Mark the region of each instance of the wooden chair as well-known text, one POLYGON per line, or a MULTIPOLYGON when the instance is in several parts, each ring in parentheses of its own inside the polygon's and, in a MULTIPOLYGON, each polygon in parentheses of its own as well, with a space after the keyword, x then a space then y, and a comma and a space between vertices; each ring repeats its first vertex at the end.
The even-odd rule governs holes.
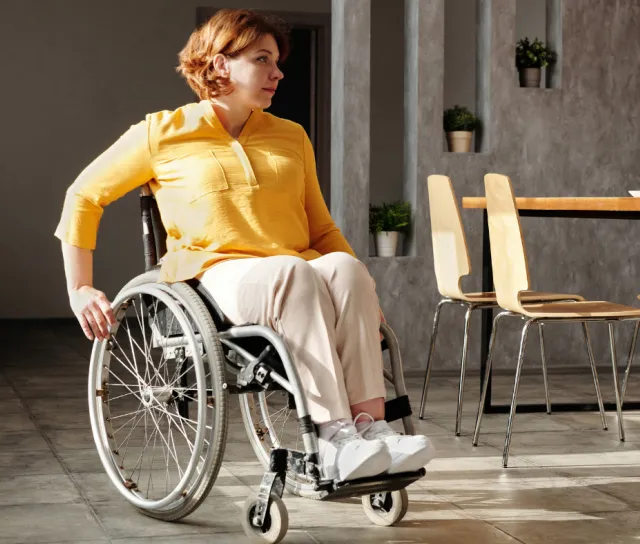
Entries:
POLYGON ((506 311, 497 316, 492 334, 482 392, 477 415, 473 444, 477 445, 482 418, 482 409, 486 395, 494 345, 500 318, 514 316, 526 320, 522 333, 503 454, 503 466, 507 467, 513 423, 517 405, 517 394, 522 371, 524 355, 529 327, 533 324, 563 322, 581 322, 595 379, 595 365, 586 322, 604 322, 608 325, 619 434, 620 441, 624 441, 624 432, 620 391, 618 385, 614 331, 613 322, 627 320, 640 321, 640 309, 604 301, 585 301, 551 304, 547 303, 529 304, 521 295, 529 289, 529 273, 521 227, 510 179, 506 176, 495 174, 486 174, 485 180, 493 272, 498 304, 506 311))
MULTIPOLYGON (((625 369, 623 382, 621 388, 621 401, 623 405, 626 392, 628 380, 636 346, 637 341, 638 333, 640 329, 640 322, 637 322, 635 326, 630 347, 626 369, 625 369)), ((638 299, 640 300, 640 295, 638 295, 638 299)))
MULTIPOLYGON (((445 305, 460 305, 466 308, 456 417, 455 434, 460 435, 470 318, 474 310, 499 308, 495 292, 464 293, 461 288, 461 279, 471 273, 471 267, 465 235, 455 194, 450 178, 442 175, 433 175, 428 177, 428 187, 435 273, 439 292, 443 297, 436 308, 419 413, 419 418, 423 419, 427 393, 429 383, 441 309, 445 305)), ((524 300, 531 302, 574 301, 584 300, 582 296, 576 295, 528 291, 522 294, 524 300)), ((543 375, 547 412, 551 414, 551 405, 548 389, 543 330, 541 325, 539 328, 543 375)), ((596 381, 596 391, 599 398, 599 389, 596 381)))

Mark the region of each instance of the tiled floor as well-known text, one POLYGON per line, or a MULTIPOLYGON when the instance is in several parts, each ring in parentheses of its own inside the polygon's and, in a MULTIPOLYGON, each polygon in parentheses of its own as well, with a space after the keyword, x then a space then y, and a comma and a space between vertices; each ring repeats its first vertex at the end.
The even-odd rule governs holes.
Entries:
MULTIPOLYGON (((598 413, 522 414, 516 418, 509 469, 501 469, 501 454, 507 416, 485 416, 480 446, 473 448, 470 438, 478 395, 478 376, 469 376, 461 438, 453 435, 457 378, 436 375, 431 390, 427 421, 418 422, 418 429, 432 437, 439 455, 429 466, 426 478, 409 488, 411 503, 406 519, 393 529, 371 526, 357 500, 321 503, 284 494, 291 521, 286 542, 315 543, 347 542, 479 544, 524 543, 639 543, 640 537, 640 414, 626 413, 627 443, 618 442, 614 413, 609 415, 609 431, 602 430, 598 413)), ((163 523, 138 514, 109 484, 93 446, 86 406, 86 380, 89 344, 80 338, 73 323, 29 322, 20 323, 0 322, 0 544, 59 542, 137 544, 158 543, 228 543, 245 541, 240 522, 240 509, 248 493, 259 484, 262 472, 246 440, 237 432, 228 444, 224 464, 210 497, 196 512, 178 524, 163 523)), ((590 376, 587 368, 582 375, 550 375, 552 401, 592 400, 590 376)), ((542 400, 541 380, 537 374, 523 376, 521 400, 542 400)), ((497 401, 509 399, 512 375, 495 377, 497 401)), ((606 401, 614 398, 606 366, 601 371, 601 384, 606 401)), ((417 409, 420 380, 410 379, 412 401, 417 409)), ((630 395, 640 387, 640 378, 629 386, 630 395)), ((239 423, 239 412, 234 410, 231 422, 239 423)))

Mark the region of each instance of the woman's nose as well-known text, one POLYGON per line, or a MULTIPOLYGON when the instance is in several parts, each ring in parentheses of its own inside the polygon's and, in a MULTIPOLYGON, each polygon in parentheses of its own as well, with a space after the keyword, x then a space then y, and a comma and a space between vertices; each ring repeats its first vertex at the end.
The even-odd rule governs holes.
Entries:
POLYGON ((272 78, 278 80, 279 80, 283 79, 284 75, 282 71, 281 71, 279 67, 276 67, 275 71, 272 74, 272 78))

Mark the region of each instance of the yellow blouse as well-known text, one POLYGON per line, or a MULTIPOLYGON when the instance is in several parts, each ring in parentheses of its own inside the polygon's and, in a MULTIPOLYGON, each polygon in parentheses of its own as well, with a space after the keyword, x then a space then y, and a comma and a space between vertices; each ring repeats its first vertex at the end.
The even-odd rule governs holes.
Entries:
POLYGON ((310 260, 331 252, 341 251, 356 255, 331 218, 319 187, 313 149, 307 134, 300 125, 259 110, 253 112, 237 140, 231 137, 219 121, 210 102, 205 101, 186 105, 174 111, 164 111, 146 115, 145 120, 133 126, 84 170, 67 191, 61 219, 55 233, 58 238, 80 248, 95 249, 98 227, 105 206, 148 182, 156 198, 167 236, 167 254, 161 264, 161 279, 168 282, 181 281, 197 276, 216 263, 226 259, 280 255, 291 255, 310 260))

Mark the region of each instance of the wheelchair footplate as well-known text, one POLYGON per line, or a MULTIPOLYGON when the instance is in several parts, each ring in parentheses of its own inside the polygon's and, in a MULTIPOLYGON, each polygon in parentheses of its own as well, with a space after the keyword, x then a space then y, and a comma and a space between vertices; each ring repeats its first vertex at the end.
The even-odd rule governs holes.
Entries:
POLYGON ((242 522, 245 533, 253 542, 268 542, 272 544, 279 542, 285 535, 288 529, 288 514, 282 498, 287 472, 293 472, 315 482, 314 489, 318 494, 317 499, 326 501, 350 497, 360 497, 365 514, 374 524, 382 526, 391 526, 401 521, 407 512, 409 505, 409 498, 406 487, 423 477, 426 473, 424 467, 415 472, 407 472, 391 475, 381 475, 342 482, 318 479, 317 454, 305 454, 301 452, 284 449, 273 449, 271 453, 269 470, 265 472, 258 493, 248 498, 244 505, 242 522))
POLYGON ((326 494, 322 493, 320 500, 332 500, 342 498, 369 495, 397 491, 405 488, 425 476, 426 470, 422 467, 419 471, 413 472, 407 472, 390 475, 382 475, 341 482, 326 480, 319 482, 317 490, 326 492, 326 494))

